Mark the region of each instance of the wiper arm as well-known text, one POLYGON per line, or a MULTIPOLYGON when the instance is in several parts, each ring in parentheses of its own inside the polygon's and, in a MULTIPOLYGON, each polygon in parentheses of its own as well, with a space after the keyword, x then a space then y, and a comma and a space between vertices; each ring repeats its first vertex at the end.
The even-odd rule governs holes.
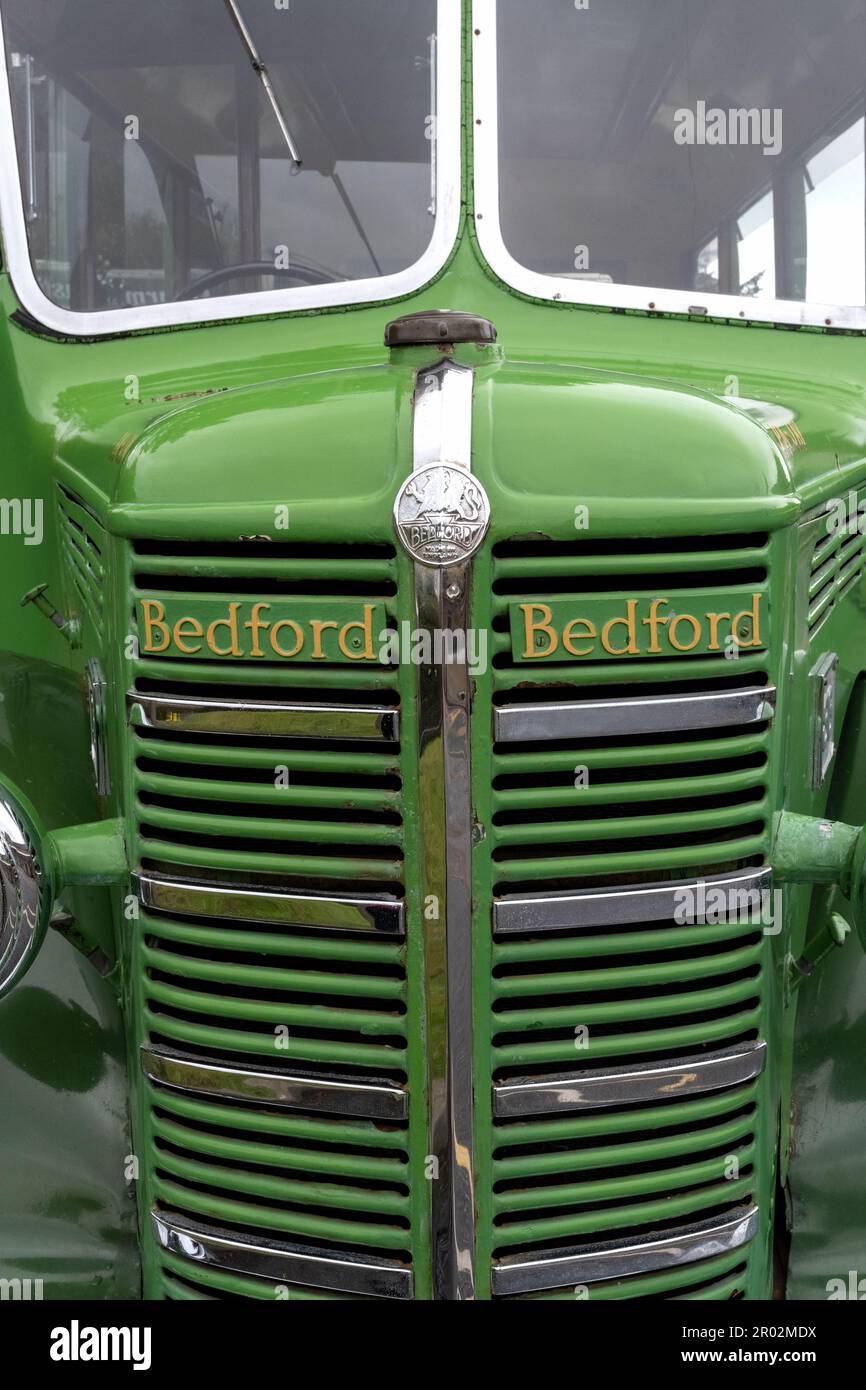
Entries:
POLYGON ((261 59, 251 34, 241 14, 237 0, 225 0, 226 7, 235 25, 249 57, 253 68, 260 80, 268 98, 294 164, 296 172, 302 165, 302 159, 268 74, 267 69, 261 59))
MULTIPOLYGON (((263 85, 293 161, 295 174, 299 171, 303 162, 276 94, 271 83, 266 67, 259 54, 254 41, 240 11, 238 0, 225 0, 225 4, 236 27, 255 71, 263 85)), ((382 269, 367 235, 342 181, 334 169, 331 178, 349 216, 371 258, 377 274, 382 275, 382 269)))

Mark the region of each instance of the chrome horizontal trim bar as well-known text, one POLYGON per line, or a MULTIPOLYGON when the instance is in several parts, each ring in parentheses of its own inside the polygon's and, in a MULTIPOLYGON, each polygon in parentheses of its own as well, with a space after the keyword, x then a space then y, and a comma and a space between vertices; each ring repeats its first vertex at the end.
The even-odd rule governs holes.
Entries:
POLYGON ((147 695, 130 690, 126 696, 129 721, 133 726, 164 731, 168 728, 192 733, 347 741, 397 742, 399 738, 399 711, 383 706, 344 706, 324 704, 287 704, 248 700, 200 700, 173 696, 147 695))
POLYGON ((401 938, 405 933, 405 906, 402 901, 387 898, 302 894, 243 886, 235 887, 198 881, 175 880, 139 873, 132 876, 142 904, 145 908, 186 916, 200 916, 281 926, 293 926, 368 933, 401 938))
POLYGON ((493 1265, 492 1285, 494 1296, 511 1296, 573 1285, 577 1286, 634 1276, 693 1263, 728 1253, 743 1246, 755 1236, 758 1226, 758 1207, 740 1207, 728 1218, 700 1223, 657 1237, 641 1237, 631 1240, 538 1253, 530 1259, 520 1256, 493 1265))
POLYGON ((502 743, 553 741, 580 738, 629 736, 738 726, 767 721, 773 717, 776 699, 775 686, 762 687, 688 695, 561 703, 514 705, 494 710, 495 740, 502 743))
POLYGON ((250 1067, 239 1068, 230 1064, 172 1052, 165 1048, 143 1044, 140 1049, 141 1064, 145 1076, 154 1083, 187 1093, 207 1096, 224 1101, 260 1104, 278 1108, 305 1110, 346 1117, 398 1122, 408 1118, 408 1095, 404 1088, 382 1081, 362 1082, 356 1079, 326 1075, 291 1074, 250 1067))
POLYGON ((412 1269, 396 1261, 296 1245, 284 1245, 259 1236, 254 1240, 214 1227, 210 1227, 173 1213, 152 1211, 151 1216, 157 1241, 163 1250, 203 1266, 259 1277, 278 1282, 385 1299, 410 1299, 413 1295, 412 1269))
MULTIPOLYGON (((592 889, 573 892, 504 897, 495 901, 493 907, 493 931, 496 938, 521 933, 538 933, 676 920, 687 900, 683 895, 693 895, 699 923, 701 901, 709 907, 717 890, 725 894, 732 913, 740 909, 744 915, 752 904, 761 905, 760 895, 772 887, 772 871, 768 866, 697 880, 653 884, 617 889, 592 889)), ((722 912, 717 920, 727 920, 722 912)))
POLYGON ((682 1098, 730 1087, 755 1078, 763 1071, 766 1058, 766 1043, 752 1042, 714 1053, 670 1061, 619 1067, 595 1072, 585 1071, 521 1079, 495 1085, 493 1092, 493 1111, 495 1119, 509 1119, 682 1098))

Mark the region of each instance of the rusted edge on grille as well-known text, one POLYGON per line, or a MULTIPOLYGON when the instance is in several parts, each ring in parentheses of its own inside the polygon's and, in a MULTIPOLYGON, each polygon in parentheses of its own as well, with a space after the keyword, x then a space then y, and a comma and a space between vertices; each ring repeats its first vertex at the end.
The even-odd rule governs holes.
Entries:
POLYGON ((724 894, 725 910, 720 912, 718 920, 723 921, 741 909, 755 912, 756 919, 762 905, 762 895, 772 887, 772 870, 765 865, 754 869, 700 879, 626 887, 506 896, 495 901, 493 907, 493 932, 496 938, 521 933, 551 932, 662 921, 676 921, 678 912, 687 908, 700 922, 700 903, 712 904, 717 890, 724 894))
POLYGON ((140 872, 131 876, 144 908, 185 916, 199 916, 280 926, 296 926, 315 929, 370 933, 399 938, 405 935, 405 905, 403 901, 389 898, 308 894, 257 888, 251 885, 233 886, 167 878, 140 872))
POLYGON ((153 1210, 151 1217, 157 1241, 163 1250, 197 1265, 249 1275, 278 1282, 384 1299, 410 1299, 414 1295, 412 1270, 397 1261, 294 1244, 282 1244, 258 1236, 253 1240, 217 1227, 212 1227, 173 1213, 153 1210))
POLYGON ((742 1206, 725 1219, 715 1219, 679 1229, 662 1235, 537 1253, 530 1258, 523 1256, 511 1257, 493 1265, 492 1284, 494 1295, 508 1296, 573 1285, 583 1285, 638 1275, 689 1264, 728 1253, 743 1246, 754 1237, 758 1226, 758 1207, 742 1206))
POLYGON ((129 691, 126 698, 129 721, 133 727, 207 734, 331 740, 344 742, 359 741, 395 742, 399 741, 399 711, 388 706, 349 706, 309 703, 284 704, 250 700, 207 700, 129 691))
POLYGON ((773 718, 776 700, 776 687, 766 686, 687 695, 560 703, 516 704, 494 709, 494 736, 497 743, 540 742, 578 738, 632 736, 738 726, 766 722, 773 718))
POLYGON ((595 1072, 587 1071, 519 1079, 495 1085, 493 1092, 493 1114, 499 1120, 682 1098, 733 1086, 755 1078, 763 1071, 766 1059, 766 1043, 755 1041, 714 1053, 659 1063, 634 1064, 595 1072))
POLYGON ((405 1121, 408 1116, 408 1095, 405 1089, 377 1078, 365 1080, 322 1073, 287 1073, 249 1066, 241 1067, 222 1061, 173 1052, 163 1047, 144 1043, 140 1048, 141 1065, 145 1076, 154 1083, 185 1093, 208 1096, 217 1100, 323 1113, 345 1117, 393 1122, 405 1121))

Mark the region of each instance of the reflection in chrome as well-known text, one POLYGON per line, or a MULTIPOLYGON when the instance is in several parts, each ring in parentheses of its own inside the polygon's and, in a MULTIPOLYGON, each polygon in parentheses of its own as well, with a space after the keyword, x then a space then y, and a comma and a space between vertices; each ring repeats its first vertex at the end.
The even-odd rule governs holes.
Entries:
POLYGON ((634 1064, 611 1069, 532 1077, 494 1085, 494 1117, 504 1119, 677 1099, 734 1086, 760 1076, 766 1063, 766 1043, 752 1042, 714 1053, 659 1063, 634 1064))
MULTIPOLYGON (((760 908, 763 894, 772 888, 772 871, 769 866, 696 880, 668 883, 655 883, 634 887, 595 889, 559 893, 506 896, 493 902, 493 930, 496 937, 520 933, 552 932, 673 920, 686 895, 693 894, 696 900, 699 889, 704 889, 708 897, 720 889, 725 895, 732 914, 755 903, 760 908)), ((718 920, 728 920, 723 914, 718 920)))
POLYGON ((516 1295, 571 1285, 580 1285, 633 1276, 696 1262, 736 1250, 753 1238, 758 1228, 758 1207, 739 1207, 732 1216, 716 1219, 654 1237, 640 1237, 633 1240, 538 1253, 529 1258, 521 1256, 503 1261, 493 1267, 493 1291, 495 1295, 516 1295))
POLYGON ((102 668, 98 660, 92 658, 87 661, 85 669, 86 697, 90 731, 90 753, 98 795, 105 797, 110 793, 107 741, 107 686, 102 668))
POLYGON ((776 699, 776 687, 768 686, 688 695, 542 704, 513 705, 494 710, 496 742, 550 741, 572 738, 627 736, 735 726, 769 721, 773 717, 776 699))
POLYGON ((143 1043, 140 1052, 143 1073, 154 1083, 184 1092, 211 1096, 226 1100, 289 1109, 300 1109, 347 1117, 399 1122, 408 1117, 408 1096, 405 1089, 382 1080, 365 1081, 323 1073, 308 1074, 288 1073, 247 1066, 241 1068, 225 1062, 174 1053, 163 1047, 143 1043))
MULTIPOLYGON (((475 1299, 475 1209, 473 1155, 472 944, 470 747, 469 742, 469 674, 465 662, 418 668, 419 764, 425 784, 444 788, 444 804, 422 801, 422 899, 440 904, 437 920, 425 920, 428 1079, 430 1103, 430 1151, 438 1166, 438 1177, 431 1182, 433 1298, 441 1301, 475 1299)), ((415 398, 414 465, 416 471, 441 461, 468 471, 471 465, 473 372, 446 359, 418 373, 415 398)), ((471 571, 467 562, 439 568, 415 562, 416 625, 423 630, 467 630, 471 571)))
POLYGON ((40 926, 41 886, 40 867, 28 834, 15 807, 0 794, 0 992, 6 992, 27 967, 40 926))
POLYGON ((331 896, 254 888, 246 885, 226 885, 169 879, 141 873, 133 876, 142 905, 149 909, 189 916, 202 916, 284 926, 296 926, 344 931, 362 931, 397 937, 404 935, 404 903, 394 898, 351 896, 331 896))
POLYGON ((151 1216, 157 1241, 163 1250, 207 1267, 231 1271, 281 1283, 388 1299, 407 1299, 413 1296, 412 1272, 398 1261, 297 1245, 286 1245, 257 1236, 254 1240, 237 1233, 195 1222, 170 1212, 152 1211, 151 1216))
POLYGON ((131 690, 126 696, 130 723, 137 727, 199 733, 250 736, 395 742, 399 739, 399 713, 394 709, 386 707, 342 706, 323 704, 285 704, 251 700, 203 700, 171 696, 145 695, 131 690))

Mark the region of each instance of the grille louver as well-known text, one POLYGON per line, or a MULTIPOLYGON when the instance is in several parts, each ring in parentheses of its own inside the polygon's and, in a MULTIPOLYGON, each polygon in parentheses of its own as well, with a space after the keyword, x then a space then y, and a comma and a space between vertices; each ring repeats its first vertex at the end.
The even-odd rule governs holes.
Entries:
MULTIPOLYGON (((152 1067, 148 1079, 151 1202, 157 1223, 202 1223, 223 1233, 217 1256, 227 1267, 184 1257, 207 1242, 165 1244, 159 1251, 162 1296, 176 1299, 270 1297, 285 1284, 291 1298, 365 1297, 404 1296, 411 1283, 413 1239, 408 1167, 407 1091, 409 1022, 403 906, 403 814, 396 681, 385 667, 161 661, 140 657, 130 698, 132 775, 141 874, 148 890, 138 924, 144 1045, 169 1060, 170 1087, 152 1067), (394 713, 357 739, 330 737, 333 708, 377 709, 394 713), (345 1112, 372 1094, 392 1101, 388 1125, 345 1112), (297 711, 274 738, 267 706, 297 711), (190 726, 185 701, 210 712, 190 726), (154 727, 149 699, 169 713, 154 727), (295 1282, 298 1268, 311 1268, 310 1282, 295 1282), (323 1108, 309 1109, 318 1089, 323 1108)), ((334 595, 392 603, 396 590, 392 548, 137 544, 133 560, 133 593, 144 597, 187 594, 334 595)))
MULTIPOLYGON (((725 1220, 754 1202, 759 1078, 679 1100, 626 1103, 593 1109, 590 1087, 582 1110, 580 1078, 604 1072, 616 1077, 652 1064, 700 1064, 722 1050, 755 1047, 760 1038, 763 943, 760 927, 743 921, 680 926, 669 912, 614 911, 601 923, 580 919, 588 889, 611 895, 726 876, 759 872, 767 847, 773 692, 768 651, 743 651, 735 661, 720 656, 527 666, 512 660, 508 627, 508 604, 594 594, 665 594, 675 610, 679 591, 767 586, 769 546, 765 535, 638 542, 508 543, 494 547, 490 577, 494 598, 495 653, 490 691, 500 735, 489 760, 493 812, 487 840, 492 891, 500 925, 489 948, 489 1079, 495 1089, 580 1073, 557 1089, 559 1102, 574 1094, 576 1113, 538 1114, 529 1120, 493 1119, 487 1243, 495 1274, 519 1259, 549 1261, 566 1248, 649 1241, 705 1221, 725 1220), (661 701, 703 702, 711 712, 683 730, 658 715, 661 701), (581 727, 580 707, 603 702, 588 725, 593 736, 560 737, 544 727, 556 706, 556 728, 581 727), (715 695, 737 692, 756 708, 745 725, 731 722, 715 695), (578 895, 552 931, 549 909, 532 928, 533 902, 578 895), (616 733, 616 703, 626 700, 628 724, 648 731, 616 733)), ((674 1267, 591 1284, 590 1298, 731 1298, 742 1292, 748 1264, 748 1247, 674 1267)), ((574 1298, 574 1287, 500 1296, 574 1298)))

